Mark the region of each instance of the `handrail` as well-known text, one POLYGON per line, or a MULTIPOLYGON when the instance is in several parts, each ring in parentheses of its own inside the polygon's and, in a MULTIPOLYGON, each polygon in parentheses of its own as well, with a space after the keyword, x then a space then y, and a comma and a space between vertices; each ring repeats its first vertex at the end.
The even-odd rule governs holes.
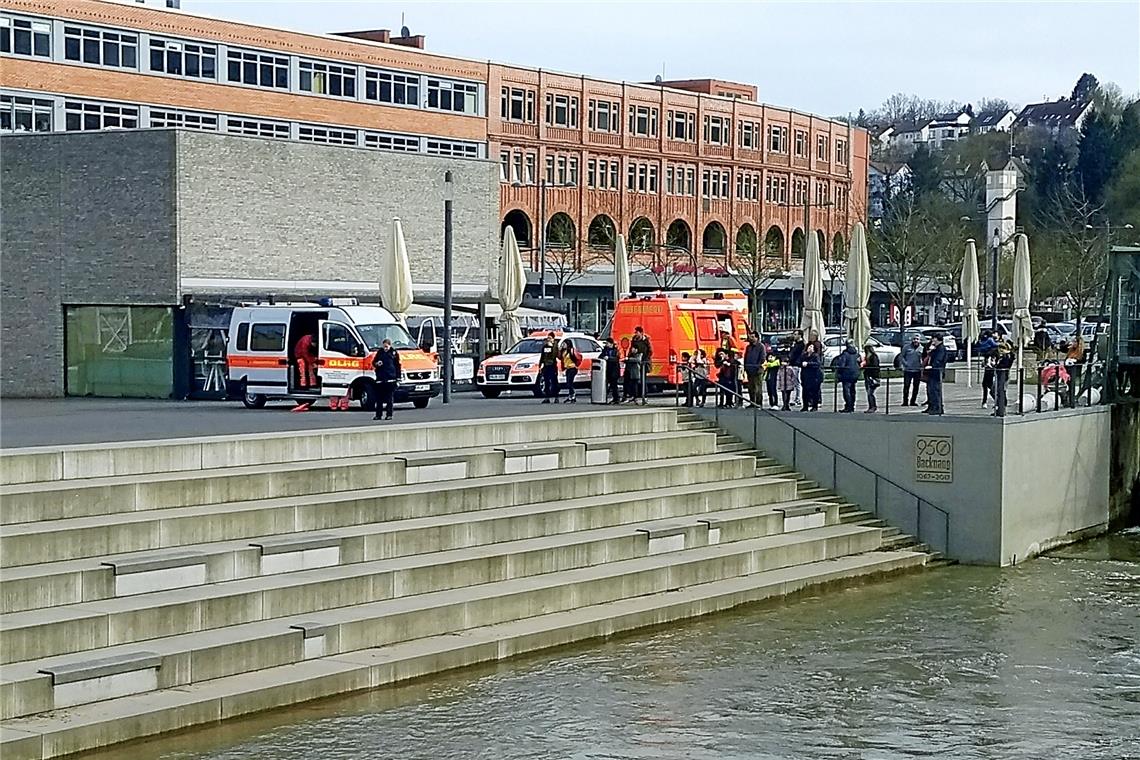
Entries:
MULTIPOLYGON (((759 448, 758 433, 756 423, 756 415, 760 412, 767 414, 769 418, 776 420, 792 430, 792 469, 798 469, 797 450, 797 436, 802 436, 825 449, 832 455, 832 488, 837 489, 837 461, 841 459, 874 476, 875 492, 873 513, 877 518, 879 514, 879 481, 883 481, 907 496, 916 499, 916 536, 922 541, 922 505, 924 504, 942 514, 944 526, 944 540, 943 553, 949 555, 950 537, 950 514, 930 501, 838 451, 832 446, 810 434, 801 430, 788 421, 748 399, 742 394, 709 378, 710 387, 715 387, 740 400, 742 404, 746 402, 751 404, 754 418, 753 435, 753 446, 759 448)), ((717 405, 714 414, 718 428, 720 409, 717 405)))

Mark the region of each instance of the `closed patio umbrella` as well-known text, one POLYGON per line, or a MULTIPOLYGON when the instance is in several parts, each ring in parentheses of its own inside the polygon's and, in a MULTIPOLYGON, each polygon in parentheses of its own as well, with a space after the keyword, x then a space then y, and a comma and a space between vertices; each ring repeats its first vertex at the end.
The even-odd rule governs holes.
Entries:
POLYGON ((512 228, 508 225, 504 230, 501 249, 498 298, 502 311, 499 321, 501 350, 505 352, 522 339, 521 325, 516 311, 521 305, 526 283, 526 274, 521 254, 512 228))
POLYGON ((806 235, 807 240, 803 279, 803 309, 800 326, 806 339, 813 330, 822 340, 825 330, 824 320, 821 308, 823 289, 823 279, 817 235, 809 231, 806 235))
POLYGON ((847 336, 862 348, 870 334, 870 315, 868 307, 871 287, 869 259, 865 231, 861 222, 857 222, 852 230, 844 286, 844 328, 847 336))
POLYGON ((614 256, 614 286, 613 299, 615 304, 622 298, 629 295, 631 290, 629 262, 624 234, 617 234, 614 256))
POLYGON ((391 312, 402 324, 405 320, 405 314, 413 304, 413 284, 405 241, 400 218, 393 218, 391 244, 385 250, 381 260, 380 276, 380 289, 382 305, 391 312))
POLYGON ((974 239, 967 239, 960 281, 963 307, 962 322, 962 337, 966 344, 967 374, 967 388, 972 386, 971 364, 972 346, 978 340, 980 332, 977 307, 980 296, 979 278, 975 243, 974 239))
POLYGON ((1018 348, 1018 368, 1022 368, 1023 349, 1032 339, 1033 329, 1030 311, 1031 295, 1031 272, 1028 239, 1025 234, 1019 233, 1016 238, 1013 290, 1013 338, 1018 348))

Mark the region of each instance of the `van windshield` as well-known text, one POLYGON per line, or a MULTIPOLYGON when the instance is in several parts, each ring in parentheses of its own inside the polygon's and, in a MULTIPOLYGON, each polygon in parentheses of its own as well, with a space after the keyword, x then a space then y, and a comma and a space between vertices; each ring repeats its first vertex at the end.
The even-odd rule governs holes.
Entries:
POLYGON ((390 340, 394 348, 401 349, 414 349, 418 347, 405 328, 399 324, 357 324, 355 327, 369 348, 376 349, 380 347, 384 339, 390 340))

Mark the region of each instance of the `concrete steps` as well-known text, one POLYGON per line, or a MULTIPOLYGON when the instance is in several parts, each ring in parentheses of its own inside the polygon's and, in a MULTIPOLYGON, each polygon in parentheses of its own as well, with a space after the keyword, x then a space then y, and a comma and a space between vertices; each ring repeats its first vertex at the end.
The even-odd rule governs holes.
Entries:
MULTIPOLYGON (((885 521, 876 518, 870 513, 850 503, 827 488, 800 475, 733 435, 717 430, 716 448, 719 453, 753 454, 757 460, 756 476, 793 477, 797 484, 797 494, 799 498, 840 505, 840 518, 843 523, 883 529, 883 545, 884 549, 920 551, 929 555, 930 559, 925 567, 932 568, 957 564, 914 537, 888 525, 885 521)), ((681 410, 678 415, 683 424, 699 420, 715 429, 715 424, 687 410, 681 410)))
POLYGON ((922 567, 932 558, 902 536, 729 439, 702 421, 680 420, 674 410, 639 409, 424 426, 395 426, 306 433, 19 451, 0 454, 0 614, 0 752, 6 757, 48 758, 492 659, 707 613, 801 589, 922 567))

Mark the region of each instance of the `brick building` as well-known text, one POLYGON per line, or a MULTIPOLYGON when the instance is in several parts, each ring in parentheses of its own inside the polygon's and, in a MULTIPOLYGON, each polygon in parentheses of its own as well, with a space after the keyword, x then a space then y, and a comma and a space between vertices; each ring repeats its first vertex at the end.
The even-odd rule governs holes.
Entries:
POLYGON ((171 126, 377 149, 501 161, 501 221, 514 227, 538 270, 544 236, 551 269, 604 267, 605 249, 616 232, 625 232, 643 270, 665 284, 673 273, 724 274, 739 246, 762 246, 791 269, 802 250, 805 201, 812 207, 808 226, 822 238, 825 250, 841 247, 851 223, 865 208, 868 136, 844 123, 759 103, 755 86, 709 79, 624 83, 450 57, 425 51, 423 36, 394 37, 384 30, 327 35, 297 33, 208 18, 174 10, 91 0, 0 0, 0 54, 4 55, 3 129, 61 130, 171 126), (549 228, 545 237, 536 222, 544 204, 549 228))

